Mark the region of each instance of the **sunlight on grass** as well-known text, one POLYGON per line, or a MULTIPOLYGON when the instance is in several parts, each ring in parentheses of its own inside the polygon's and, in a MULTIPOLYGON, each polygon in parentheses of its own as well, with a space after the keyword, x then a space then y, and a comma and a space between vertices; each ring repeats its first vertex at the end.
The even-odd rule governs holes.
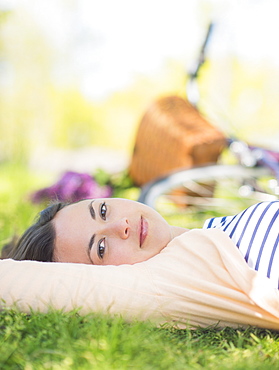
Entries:
POLYGON ((156 328, 149 323, 143 323, 137 322, 127 323, 121 318, 109 318, 105 316, 95 315, 79 316, 77 312, 73 312, 65 314, 56 311, 45 314, 34 313, 29 315, 11 311, 1 311, 0 316, 1 329, 0 338, 0 366, 4 369, 22 368, 27 369, 113 369, 196 369, 200 368, 213 369, 278 369, 278 333, 256 329, 236 330, 229 328, 218 330, 213 328, 193 330, 179 330, 172 328, 156 328))

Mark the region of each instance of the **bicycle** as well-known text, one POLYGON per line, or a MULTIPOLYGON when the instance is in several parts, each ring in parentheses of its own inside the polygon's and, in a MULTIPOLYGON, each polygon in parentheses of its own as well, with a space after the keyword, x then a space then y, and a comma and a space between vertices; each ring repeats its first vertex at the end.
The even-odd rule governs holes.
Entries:
MULTIPOLYGON (((228 138, 226 147, 227 155, 233 155, 236 163, 230 164, 224 164, 220 163, 204 165, 200 167, 181 168, 148 183, 142 187, 138 201, 153 207, 163 215, 169 217, 189 213, 199 215, 209 209, 214 216, 237 212, 254 203, 261 201, 278 199, 279 193, 279 153, 268 149, 252 146, 245 142, 234 138, 228 138)), ((196 67, 189 75, 187 87, 187 96, 190 103, 197 107, 199 98, 197 81, 200 69, 205 61, 205 53, 212 30, 214 24, 210 24, 203 44, 201 49, 196 67)))

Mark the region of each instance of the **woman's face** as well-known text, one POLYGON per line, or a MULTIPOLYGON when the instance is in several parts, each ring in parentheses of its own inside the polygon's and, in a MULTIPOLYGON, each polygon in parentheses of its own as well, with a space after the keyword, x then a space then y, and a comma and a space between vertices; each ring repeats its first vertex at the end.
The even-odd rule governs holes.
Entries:
POLYGON ((53 220, 56 234, 54 253, 54 260, 57 262, 66 262, 81 263, 99 265, 109 265, 132 264, 146 260, 159 253, 171 240, 171 228, 165 220, 155 211, 147 206, 137 202, 129 200, 116 198, 107 198, 105 199, 85 200, 68 206, 59 211, 53 220))

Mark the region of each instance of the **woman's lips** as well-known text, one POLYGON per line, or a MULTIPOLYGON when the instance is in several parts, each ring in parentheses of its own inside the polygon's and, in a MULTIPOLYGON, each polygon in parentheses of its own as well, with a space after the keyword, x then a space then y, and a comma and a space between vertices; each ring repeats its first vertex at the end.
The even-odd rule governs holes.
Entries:
POLYGON ((146 220, 142 217, 141 216, 140 225, 140 246, 141 248, 148 234, 148 224, 146 220))

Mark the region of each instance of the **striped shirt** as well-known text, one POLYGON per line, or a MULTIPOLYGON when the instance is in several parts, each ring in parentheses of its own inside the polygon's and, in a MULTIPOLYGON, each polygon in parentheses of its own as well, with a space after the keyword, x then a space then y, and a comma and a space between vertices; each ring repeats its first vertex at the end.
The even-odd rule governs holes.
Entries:
POLYGON ((248 208, 236 215, 232 216, 212 218, 207 220, 202 229, 217 228, 223 230, 229 236, 239 249, 244 258, 250 267, 258 271, 268 277, 272 281, 274 286, 279 289, 279 249, 278 245, 279 241, 279 200, 277 201, 259 203, 248 208))

